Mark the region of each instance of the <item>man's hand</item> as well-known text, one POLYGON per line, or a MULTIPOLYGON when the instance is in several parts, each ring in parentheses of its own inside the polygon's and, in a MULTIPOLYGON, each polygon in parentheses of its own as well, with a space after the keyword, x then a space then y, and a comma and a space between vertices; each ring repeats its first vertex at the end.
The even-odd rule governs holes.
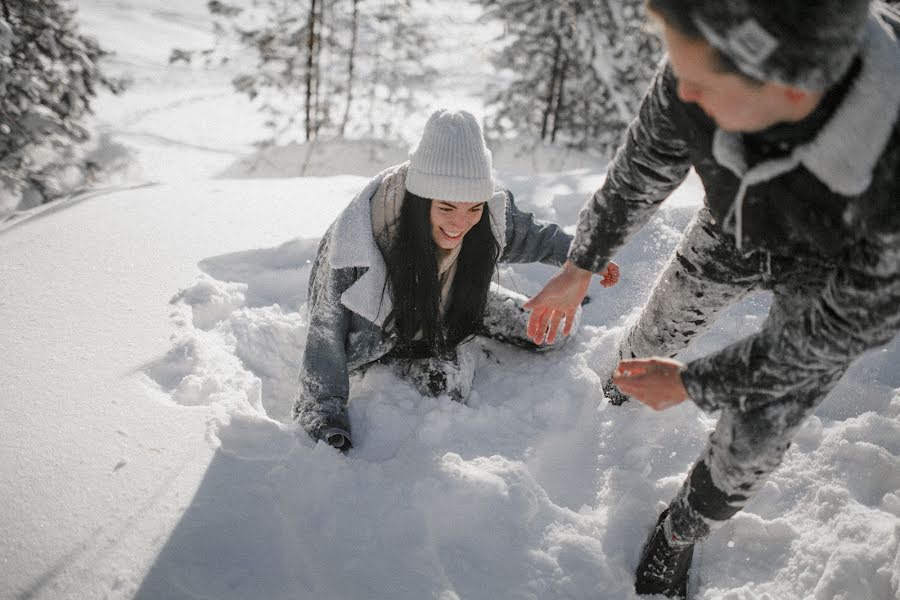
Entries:
POLYGON ((528 324, 527 336, 536 344, 541 345, 545 339, 549 343, 554 343, 560 322, 565 318, 564 335, 569 335, 575 319, 576 312, 587 292, 593 273, 578 267, 568 260, 536 296, 525 303, 524 308, 532 311, 528 324))
POLYGON ((674 360, 659 358, 635 359, 621 361, 613 375, 613 383, 624 393, 658 411, 672 407, 688 399, 689 395, 683 384, 680 372, 683 364, 674 360))

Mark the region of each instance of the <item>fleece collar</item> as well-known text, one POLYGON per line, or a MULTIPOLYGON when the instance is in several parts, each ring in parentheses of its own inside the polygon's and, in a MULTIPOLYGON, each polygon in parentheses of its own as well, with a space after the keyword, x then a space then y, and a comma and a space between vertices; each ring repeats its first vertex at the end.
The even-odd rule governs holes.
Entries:
POLYGON ((741 179, 741 184, 726 221, 735 216, 735 236, 737 244, 741 248, 742 203, 748 187, 774 178, 802 165, 837 195, 858 196, 871 185, 873 170, 887 143, 896 122, 900 105, 900 50, 892 30, 873 14, 869 19, 862 49, 862 69, 841 104, 830 119, 810 142, 796 147, 787 157, 762 162, 751 169, 747 167, 741 134, 719 130, 715 132, 712 151, 717 162, 730 170, 741 179))
MULTIPOLYGON (((364 274, 341 295, 341 303, 351 311, 367 319, 379 327, 383 327, 384 321, 393 308, 387 288, 387 270, 383 256, 376 242, 371 219, 371 201, 385 177, 408 167, 408 162, 386 169, 374 177, 340 214, 335 222, 329 247, 328 264, 334 269, 357 267, 367 269, 364 274)), ((498 189, 488 203, 495 236, 501 248, 505 247, 506 215, 506 192, 498 189)))

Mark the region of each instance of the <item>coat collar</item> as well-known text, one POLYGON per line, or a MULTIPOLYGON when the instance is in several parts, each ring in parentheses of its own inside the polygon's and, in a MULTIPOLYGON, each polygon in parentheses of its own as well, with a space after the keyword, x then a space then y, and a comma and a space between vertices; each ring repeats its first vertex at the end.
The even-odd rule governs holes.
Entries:
MULTIPOLYGON (((863 66, 860 73, 835 113, 813 140, 794 149, 792 156, 837 194, 852 196, 862 193, 871 183, 872 171, 884 149, 896 121, 900 104, 900 71, 900 51, 896 39, 887 26, 878 17, 872 16, 867 24, 862 53, 863 66)), ((717 161, 740 177, 748 173, 740 134, 716 130, 712 151, 717 161)), ((762 163, 762 170, 771 171, 762 163)))
POLYGON ((897 120, 900 107, 900 52, 895 35, 879 17, 872 15, 868 21, 862 49, 862 69, 839 107, 812 141, 798 146, 787 157, 763 162, 748 170, 741 134, 716 129, 712 151, 717 162, 734 173, 742 182, 729 215, 734 215, 736 222, 736 240, 740 249, 741 211, 744 196, 748 187, 774 178, 801 165, 806 168, 836 194, 847 196, 860 195, 871 185, 873 171, 889 139, 897 120))
MULTIPOLYGON (((365 273, 341 295, 341 303, 351 311, 367 319, 379 327, 383 327, 384 321, 394 307, 387 289, 387 270, 383 256, 377 245, 371 224, 371 200, 386 176, 396 172, 409 163, 404 163, 389 168, 376 175, 350 203, 338 217, 334 225, 329 246, 328 262, 331 268, 336 269, 355 267, 366 269, 365 273)), ((498 189, 487 204, 491 214, 494 234, 501 248, 505 247, 507 193, 498 189)))

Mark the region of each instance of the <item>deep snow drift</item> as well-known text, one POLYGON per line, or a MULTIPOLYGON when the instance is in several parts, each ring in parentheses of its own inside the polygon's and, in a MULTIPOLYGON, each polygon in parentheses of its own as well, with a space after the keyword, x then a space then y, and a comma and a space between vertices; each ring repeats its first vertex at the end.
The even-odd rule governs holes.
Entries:
MULTIPOLYGON (((0 234, 4 363, 2 369, 2 478, 6 510, 0 520, 4 540, 0 596, 14 598, 613 598, 628 597, 639 547, 659 508, 675 493, 714 422, 688 404, 658 415, 638 406, 608 407, 600 392, 599 368, 609 361, 614 337, 644 296, 699 196, 691 180, 622 256, 623 282, 609 290, 593 287, 582 332, 561 352, 535 355, 485 341, 470 405, 420 397, 408 384, 377 368, 355 383, 350 412, 358 445, 346 458, 284 423, 303 341, 305 278, 318 235, 363 182, 358 176, 316 179, 221 181, 151 187, 101 196, 20 223, 0 234)), ((900 404, 896 345, 863 358, 799 436, 785 463, 750 507, 711 538, 698 555, 694 584, 699 598, 893 598, 897 591, 900 496, 900 404)), ((575 217, 573 198, 596 185, 597 175, 576 171, 507 179, 522 205, 571 225, 575 217)), ((697 345, 700 352, 754 330, 766 308, 765 296, 737 306, 697 345)), ((553 270, 540 265, 503 270, 503 282, 530 294, 553 270)))

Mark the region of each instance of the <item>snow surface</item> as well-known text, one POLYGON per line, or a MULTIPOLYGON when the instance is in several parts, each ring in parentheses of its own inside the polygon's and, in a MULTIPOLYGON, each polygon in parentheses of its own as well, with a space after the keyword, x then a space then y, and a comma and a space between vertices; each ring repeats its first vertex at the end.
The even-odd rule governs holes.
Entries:
MULTIPOLYGON (((128 164, 116 186, 24 213, 0 228, 0 496, 0 598, 281 599, 481 599, 630 598, 639 550, 659 511, 677 491, 715 422, 688 403, 660 414, 635 405, 608 406, 599 389, 618 335, 636 313, 702 195, 693 177, 670 199, 645 231, 618 255, 623 281, 607 291, 594 284, 581 331, 563 351, 536 355, 485 341, 469 406, 418 395, 409 384, 376 367, 354 383, 350 410, 356 446, 347 457, 311 440, 287 421, 303 341, 306 278, 318 237, 365 181, 367 155, 373 175, 387 143, 362 143, 345 169, 343 149, 311 153, 299 147, 271 151, 285 162, 259 172, 220 173, 254 158, 255 115, 227 90, 227 78, 165 67, 166 48, 203 36, 204 1, 194 0, 161 9, 151 0, 84 0, 78 4, 89 28, 120 52, 117 65, 143 82, 131 94, 98 102, 98 123, 107 133, 108 158, 128 164), (314 156, 326 177, 302 177, 290 156, 314 156)), ((860 359, 800 433, 785 462, 750 505, 710 538, 695 555, 695 599, 893 599, 900 591, 900 341, 860 359)), ((580 157, 543 149, 537 154, 501 162, 499 175, 524 208, 573 228, 580 205, 603 180, 603 168, 580 157)), ((686 355, 703 354, 758 329, 769 305, 762 293, 732 308, 686 355)), ((554 270, 538 264, 501 269, 503 284, 528 294, 538 290, 554 270)))

